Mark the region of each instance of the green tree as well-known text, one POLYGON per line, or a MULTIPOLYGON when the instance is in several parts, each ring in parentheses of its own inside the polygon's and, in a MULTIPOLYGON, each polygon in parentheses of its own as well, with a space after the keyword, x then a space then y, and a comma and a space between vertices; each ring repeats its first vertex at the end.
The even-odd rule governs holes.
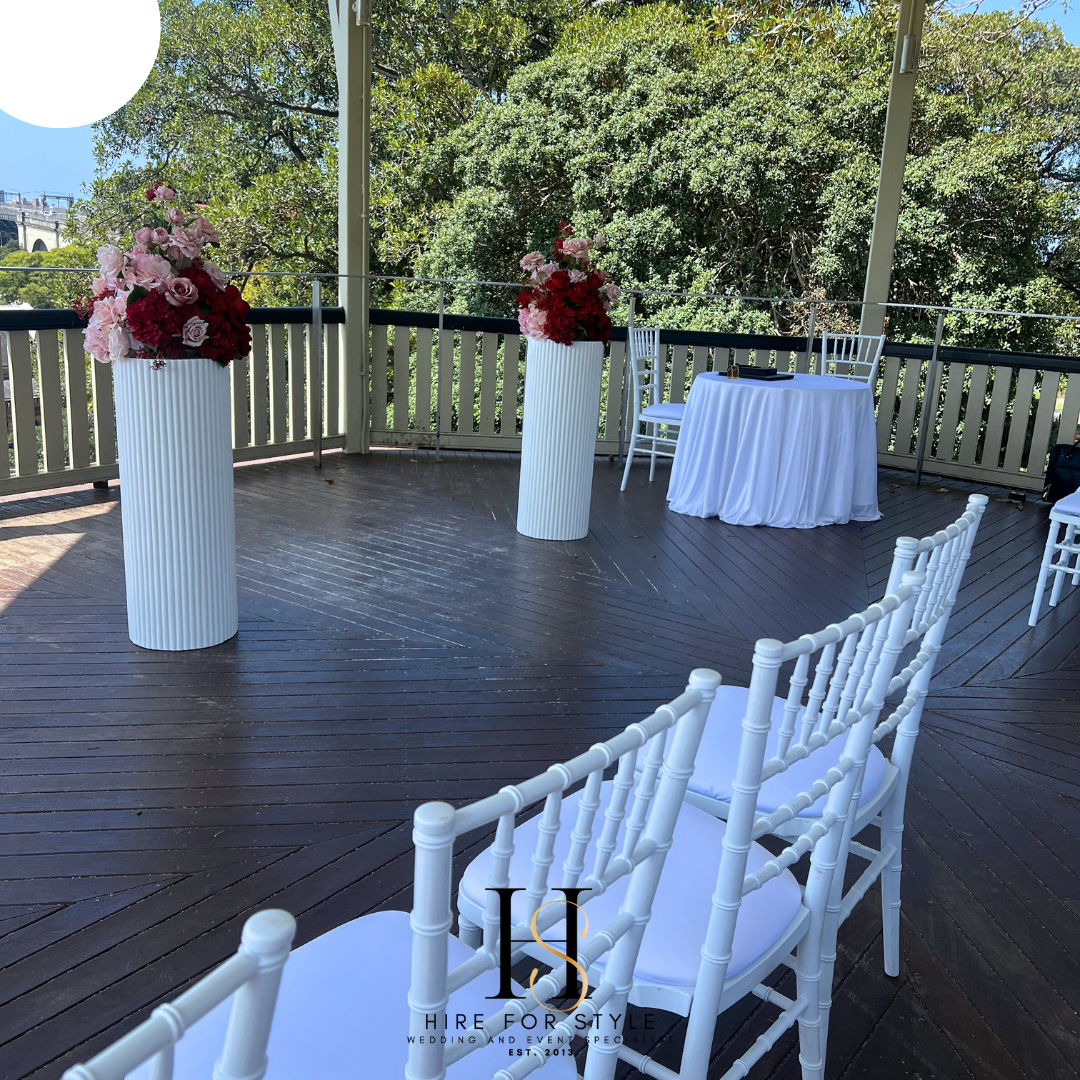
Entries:
POLYGON ((5 270, 5 267, 77 268, 94 266, 94 250, 81 245, 71 245, 44 252, 29 252, 16 248, 12 250, 0 249, 0 304, 26 303, 35 308, 68 307, 75 298, 89 296, 91 275, 70 273, 34 273, 21 270, 5 270))
MULTIPOLYGON (((513 280, 518 254, 549 241, 560 217, 608 235, 606 266, 619 280, 635 287, 758 296, 850 298, 860 296, 874 206, 895 27, 887 4, 853 15, 807 6, 804 14, 821 33, 785 35, 764 51, 757 36, 662 4, 630 11, 617 20, 589 17, 567 28, 551 58, 522 67, 510 80, 505 98, 481 106, 475 117, 435 143, 422 160, 429 196, 422 200, 432 240, 415 263, 424 276, 513 280)), ((1077 311, 1080 172, 1080 50, 1066 43, 1056 28, 999 14, 956 15, 938 11, 929 22, 920 73, 894 275, 894 299, 910 302, 1065 312, 1077 311)), ((1050 346, 1052 326, 1029 320, 1008 326, 958 322, 952 330, 959 341, 1050 346)), ((705 326, 747 324, 749 314, 720 305, 654 300, 653 317, 705 326)), ((757 320, 784 326, 791 312, 761 308, 757 320)), ((918 332, 908 319, 893 313, 893 331, 918 332)), ((471 295, 469 304, 495 300, 471 295)))

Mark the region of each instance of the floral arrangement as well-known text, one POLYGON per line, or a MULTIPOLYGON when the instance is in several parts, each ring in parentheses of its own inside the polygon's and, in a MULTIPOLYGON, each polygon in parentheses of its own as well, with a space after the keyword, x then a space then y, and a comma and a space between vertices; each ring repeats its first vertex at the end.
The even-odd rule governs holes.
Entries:
POLYGON ((251 308, 215 263, 203 257, 204 247, 220 243, 218 231, 201 215, 188 220, 183 210, 173 205, 178 195, 173 187, 157 183, 145 193, 155 212, 150 224, 136 231, 134 247, 126 254, 114 245, 103 245, 97 252, 101 275, 92 281, 93 299, 76 302, 75 309, 89 321, 84 333, 87 352, 104 363, 134 356, 154 359, 154 368, 163 367, 166 359, 197 354, 225 365, 250 351, 251 339, 246 317, 251 308))
POLYGON ((577 340, 609 342, 613 326, 608 311, 620 295, 620 290, 603 270, 591 266, 592 253, 603 245, 603 235, 575 237, 571 225, 564 221, 550 258, 535 250, 521 258, 520 267, 530 275, 525 283, 526 287, 519 295, 519 324, 523 333, 530 338, 570 345, 577 340))

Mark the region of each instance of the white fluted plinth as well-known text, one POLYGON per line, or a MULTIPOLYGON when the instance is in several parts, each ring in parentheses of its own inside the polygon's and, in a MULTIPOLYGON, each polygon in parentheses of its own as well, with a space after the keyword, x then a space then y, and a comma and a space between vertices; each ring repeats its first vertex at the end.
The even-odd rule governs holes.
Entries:
POLYGON ((152 371, 149 360, 130 358, 114 363, 114 376, 129 636, 136 645, 155 650, 188 650, 212 646, 230 638, 237 632, 237 597, 229 377, 228 368, 206 358, 170 359, 162 370, 152 371))
POLYGON ((599 342, 576 342, 571 346, 529 339, 527 352, 517 530, 525 536, 548 540, 576 540, 588 534, 603 362, 603 344, 599 342))

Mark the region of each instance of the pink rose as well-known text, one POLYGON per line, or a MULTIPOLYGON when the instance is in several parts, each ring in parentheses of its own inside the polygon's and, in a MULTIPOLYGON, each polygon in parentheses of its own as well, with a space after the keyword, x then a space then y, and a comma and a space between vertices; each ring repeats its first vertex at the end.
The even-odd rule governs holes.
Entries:
POLYGON ((179 257, 190 258, 197 257, 203 246, 203 240, 191 229, 178 226, 172 230, 169 248, 170 255, 175 249, 179 257))
POLYGON ((191 227, 193 231, 204 243, 219 244, 221 239, 218 230, 204 217, 200 215, 193 219, 191 227))
POLYGON ((569 257, 581 261, 587 260, 590 244, 588 238, 569 238, 563 240, 562 247, 562 252, 565 257, 569 257))
POLYGON ((179 225, 183 225, 185 220, 184 212, 179 207, 170 207, 166 212, 166 217, 172 224, 179 225))
POLYGON ((581 270, 575 269, 571 269, 568 273, 569 278, 572 283, 577 283, 587 279, 587 274, 581 270))
POLYGON ((208 328, 208 323, 197 316, 193 316, 184 324, 182 332, 182 340, 184 344, 193 347, 198 347, 206 340, 208 328))
POLYGON ((179 307, 194 303, 198 297, 198 291, 195 285, 187 277, 177 276, 168 280, 164 285, 165 299, 174 306, 179 307))
POLYGON ((531 306, 520 310, 519 315, 519 325, 523 333, 528 337, 538 340, 544 339, 544 329, 546 321, 546 312, 537 310, 531 306))
POLYGON ((173 201, 176 197, 176 192, 174 188, 166 185, 158 185, 154 193, 157 198, 165 202, 173 201))
POLYGON ((531 277, 534 282, 541 284, 547 280, 559 267, 558 263, 553 261, 544 264, 536 268, 532 273, 531 277))
POLYGON ((611 303, 617 301, 621 295, 621 289, 613 283, 608 282, 600 291, 611 303))
POLYGON ((149 227, 141 227, 135 234, 135 240, 138 244, 147 245, 151 239, 151 231, 149 227))
POLYGON ((520 260, 520 267, 527 272, 532 272, 544 264, 545 259, 542 253, 538 251, 534 251, 529 253, 520 260))
POLYGON ((123 322, 126 314, 126 306, 127 298, 126 294, 121 293, 113 297, 104 298, 95 302, 93 310, 93 317, 101 327, 112 327, 123 322))
POLYGON ((109 330, 108 341, 108 354, 111 362, 129 356, 131 348, 131 337, 125 326, 115 325, 109 330))
POLYGON ((157 288, 164 282, 168 281, 173 275, 172 267, 168 260, 160 256, 144 253, 134 255, 130 262, 124 276, 126 281, 133 286, 140 286, 149 290, 157 288))
POLYGON ((105 296, 114 294, 120 286, 120 282, 118 278, 105 276, 107 277, 97 277, 92 280, 91 287, 94 297, 99 299, 105 296))
POLYGON ((602 247, 604 242, 604 236, 602 232, 597 232, 594 238, 593 243, 594 248, 598 249, 602 247))
POLYGON ((97 256, 101 269, 106 277, 119 277, 124 271, 124 256, 118 247, 111 245, 103 245, 97 249, 97 256))
POLYGON ((169 234, 168 230, 162 227, 158 227, 153 229, 149 236, 152 243, 160 247, 165 247, 169 242, 169 234))
POLYGON ((228 278, 224 271, 212 261, 204 261, 203 268, 218 289, 223 291, 228 283, 228 278))
POLYGON ((84 331, 85 350, 97 360, 104 363, 110 362, 108 339, 101 329, 96 319, 92 318, 84 331))

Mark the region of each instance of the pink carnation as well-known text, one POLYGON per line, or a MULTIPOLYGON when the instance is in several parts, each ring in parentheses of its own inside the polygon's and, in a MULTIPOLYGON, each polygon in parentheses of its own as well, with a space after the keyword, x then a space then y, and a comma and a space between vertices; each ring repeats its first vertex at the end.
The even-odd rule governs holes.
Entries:
POLYGON ((179 226, 173 229, 168 250, 170 254, 177 252, 176 257, 193 258, 197 257, 201 250, 204 242, 200 236, 193 230, 179 226))
POLYGON ((173 275, 172 267, 168 260, 160 256, 144 253, 138 253, 131 259, 124 275, 125 281, 134 286, 140 286, 149 290, 157 288, 164 282, 168 281, 173 275))
POLYGON ((533 339, 540 340, 544 338, 544 329, 547 317, 547 313, 530 306, 519 310, 519 325, 523 334, 533 339))

